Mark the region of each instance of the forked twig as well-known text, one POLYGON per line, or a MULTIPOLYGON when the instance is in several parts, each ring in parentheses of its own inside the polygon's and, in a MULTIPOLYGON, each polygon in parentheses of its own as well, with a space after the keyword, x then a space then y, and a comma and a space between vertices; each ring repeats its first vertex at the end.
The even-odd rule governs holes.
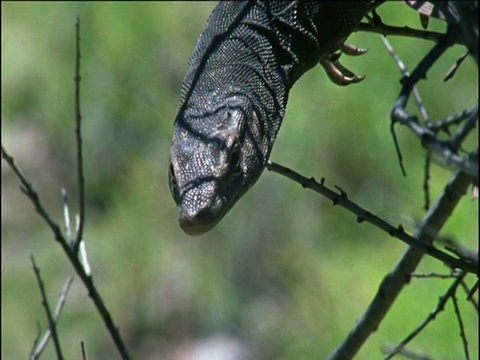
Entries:
MULTIPOLYGON (((68 277, 63 287, 62 291, 60 295, 57 303, 53 320, 55 324, 59 321, 62 310, 66 301, 67 295, 71 285, 73 281, 73 277, 68 277)), ((40 341, 37 344, 38 338, 34 340, 34 345, 30 354, 29 359, 31 360, 39 358, 46 346, 52 334, 52 333, 49 327, 40 341)))
MULTIPOLYGON (((423 257, 424 253, 410 246, 392 270, 383 280, 377 293, 366 311, 356 323, 354 327, 348 335, 329 356, 329 359, 349 359, 353 358, 370 334, 376 330, 386 314, 403 288, 408 282, 411 273, 413 273, 423 257)), ((431 207, 418 227, 415 233, 414 237, 423 242, 431 243, 445 223, 471 183, 471 178, 465 173, 461 171, 457 171, 453 176, 442 193, 431 207)))
POLYGON ((439 313, 443 311, 447 302, 455 293, 457 288, 461 283, 465 277, 466 273, 462 272, 456 279, 444 295, 439 298, 439 302, 435 308, 422 322, 418 327, 411 332, 408 336, 392 349, 391 349, 389 353, 385 358, 385 360, 389 360, 390 359, 397 354, 426 327, 430 322, 434 320, 439 313))
MULTIPOLYGON (((55 239, 60 245, 86 288, 114 343, 122 359, 129 359, 128 351, 120 335, 118 327, 115 324, 102 298, 95 285, 89 271, 87 273, 87 267, 79 260, 78 253, 78 249, 83 241, 84 207, 84 190, 83 167, 81 148, 81 134, 79 130, 81 126, 80 105, 80 100, 79 96, 80 92, 80 67, 79 65, 80 57, 78 53, 75 81, 76 97, 76 121, 77 127, 76 132, 77 158, 78 162, 77 164, 80 200, 80 212, 77 229, 77 234, 74 246, 72 247, 70 242, 63 235, 59 225, 53 220, 43 206, 38 194, 30 183, 17 166, 13 157, 8 154, 2 143, 1 150, 1 156, 20 180, 22 192, 28 197, 41 217, 43 218, 53 233, 55 239)), ((77 53, 79 50, 79 19, 77 18, 76 28, 77 32, 77 53)))

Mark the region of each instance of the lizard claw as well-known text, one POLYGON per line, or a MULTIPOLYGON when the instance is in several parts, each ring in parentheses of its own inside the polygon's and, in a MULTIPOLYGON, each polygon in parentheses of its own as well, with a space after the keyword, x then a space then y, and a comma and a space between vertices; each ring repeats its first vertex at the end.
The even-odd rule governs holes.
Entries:
POLYGON ((333 61, 329 59, 321 60, 320 59, 320 63, 325 70, 331 81, 340 86, 344 86, 352 84, 357 83, 363 80, 365 76, 358 76, 346 68, 337 60, 333 61))
POLYGON ((330 55, 325 59, 321 59, 319 62, 325 70, 331 81, 340 86, 344 86, 359 82, 363 80, 365 76, 358 76, 343 66, 339 61, 339 59, 342 53, 352 56, 357 56, 365 54, 368 50, 363 48, 359 48, 353 45, 345 43, 339 46, 339 51, 335 52, 330 55))
POLYGON ((345 54, 345 55, 356 56, 362 55, 366 53, 369 50, 364 48, 359 48, 353 45, 345 43, 344 43, 340 46, 339 50, 345 54))

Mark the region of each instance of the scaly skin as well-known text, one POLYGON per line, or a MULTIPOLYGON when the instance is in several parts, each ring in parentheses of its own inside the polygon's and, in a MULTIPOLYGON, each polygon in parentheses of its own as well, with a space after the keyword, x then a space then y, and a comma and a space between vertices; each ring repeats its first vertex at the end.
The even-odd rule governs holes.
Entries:
MULTIPOLYGON (((211 15, 195 47, 182 88, 180 109, 174 123, 170 162, 169 186, 179 210, 179 222, 185 232, 192 235, 202 234, 211 229, 258 179, 266 164, 284 115, 289 91, 298 78, 319 63, 333 72, 329 74, 335 82, 343 85, 361 80, 340 65, 332 54, 343 46, 345 39, 353 32, 360 21, 374 6, 371 1, 327 2, 297 0, 289 2, 239 1, 220 2, 211 15)), ((344 47, 350 52, 355 53, 355 49, 344 47)))

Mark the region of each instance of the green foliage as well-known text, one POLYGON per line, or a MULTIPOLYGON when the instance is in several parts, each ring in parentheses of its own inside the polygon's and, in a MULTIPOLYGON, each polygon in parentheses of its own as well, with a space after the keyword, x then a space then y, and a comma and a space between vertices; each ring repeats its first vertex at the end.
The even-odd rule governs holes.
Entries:
MULTIPOLYGON (((2 3, 2 142, 12 152, 58 222, 62 224, 60 188, 65 185, 75 205, 76 195, 73 88, 74 64, 74 24, 78 15, 81 22, 83 134, 87 201, 86 243, 95 280, 132 353, 139 358, 161 354, 188 345, 191 340, 223 333, 238 336, 256 349, 259 358, 292 359, 324 358, 343 339, 376 293, 379 284, 405 249, 405 245, 367 224, 357 224, 352 214, 268 171, 215 229, 198 239, 185 236, 177 224, 176 210, 167 185, 168 157, 172 126, 178 105, 181 83, 193 46, 214 4, 170 2, 148 3, 8 3, 2 3)), ((320 66, 307 73, 293 89, 285 119, 271 158, 317 179, 325 177, 327 185, 340 185, 353 200, 394 224, 403 223, 409 232, 424 214, 422 182, 425 152, 411 132, 397 127, 408 175, 402 178, 389 129, 391 108, 399 92, 400 73, 376 34, 356 33, 348 41, 371 50, 361 58, 344 58, 346 67, 367 76, 363 83, 342 89, 330 83, 320 66)), ((37 319, 45 330, 46 322, 29 257, 33 253, 42 272, 50 302, 54 304, 66 277, 74 272, 24 196, 18 195, 18 184, 2 166, 2 277, 2 358, 26 358, 36 334, 37 319)), ((400 297, 378 331, 358 354, 361 359, 379 358, 382 345, 399 341, 423 320, 449 286, 445 280, 414 280, 400 297)), ((86 342, 87 358, 109 358, 116 351, 79 280, 75 280, 59 325, 60 338, 67 358, 80 358, 80 340, 86 342)), ((455 78, 445 85, 440 79, 464 49, 456 47, 436 65, 420 88, 432 118, 439 118, 472 105, 478 96, 478 76, 472 59, 467 59, 455 78)), ((411 345, 436 357, 457 358, 463 351, 451 306, 411 345)), ((477 203, 465 198, 443 232, 466 246, 474 247, 478 238, 477 203)), ((411 71, 432 45, 427 41, 390 38, 411 71)), ((400 2, 386 5, 379 11, 386 23, 419 27, 418 15, 400 2)), ((431 187, 435 199, 454 170, 433 165, 431 187)), ((473 359, 478 356, 476 316, 464 316, 473 359)), ((428 259, 422 263, 420 271, 448 271, 436 261, 428 259)), ((465 315, 474 312, 459 298, 465 315)), ((432 20, 432 29, 445 27, 440 21, 432 20)), ((53 348, 48 347, 45 358, 53 357, 53 348)))

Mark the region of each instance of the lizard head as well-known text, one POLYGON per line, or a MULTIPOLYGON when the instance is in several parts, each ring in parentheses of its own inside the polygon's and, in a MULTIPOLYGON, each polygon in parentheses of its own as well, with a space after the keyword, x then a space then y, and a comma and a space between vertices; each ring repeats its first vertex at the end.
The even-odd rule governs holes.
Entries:
POLYGON ((170 154, 169 187, 179 211, 179 222, 181 227, 188 235, 199 235, 205 233, 217 224, 242 195, 255 183, 264 168, 267 155, 269 150, 268 143, 262 133, 261 125, 251 102, 245 96, 233 95, 226 97, 211 94, 201 101, 195 101, 197 105, 187 106, 180 110, 175 121, 173 132, 173 141, 170 154), (218 103, 217 98, 222 98, 225 100, 218 103))

